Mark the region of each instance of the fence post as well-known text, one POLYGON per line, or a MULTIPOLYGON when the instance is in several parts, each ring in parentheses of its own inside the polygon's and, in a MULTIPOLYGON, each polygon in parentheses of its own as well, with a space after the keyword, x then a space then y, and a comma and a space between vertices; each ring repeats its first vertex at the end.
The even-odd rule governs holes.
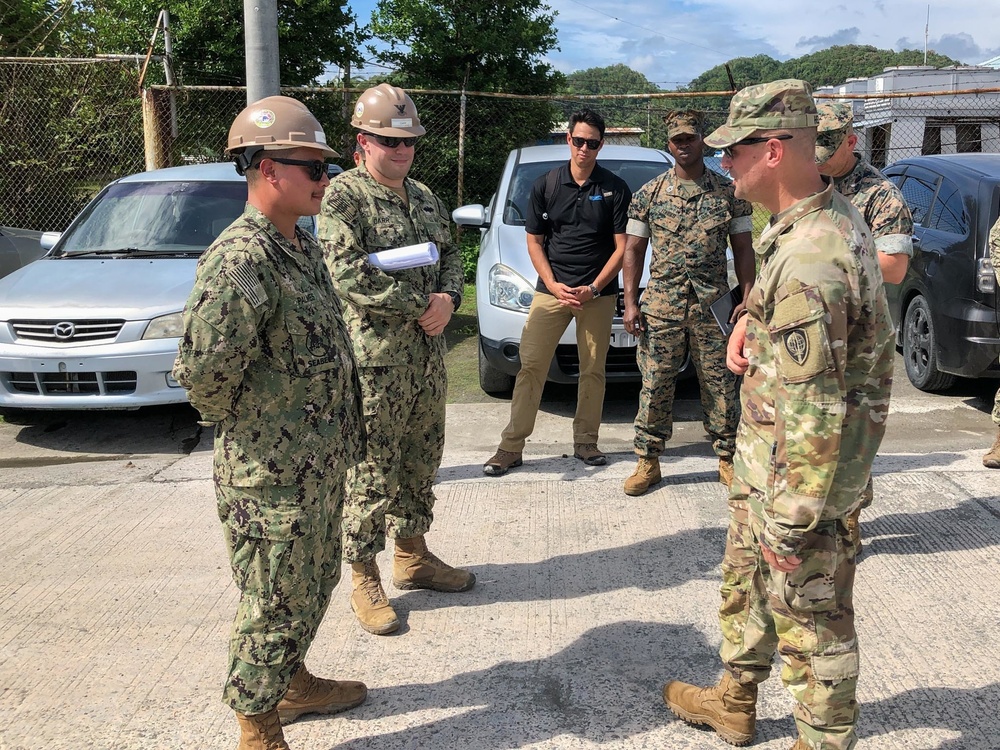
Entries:
POLYGON ((465 138, 467 98, 464 87, 460 99, 460 115, 458 145, 458 165, 456 206, 461 206, 464 202, 464 184, 465 138))
POLYGON ((145 87, 142 91, 142 105, 145 166, 147 171, 171 166, 170 114, 169 102, 164 106, 163 97, 155 90, 145 87))

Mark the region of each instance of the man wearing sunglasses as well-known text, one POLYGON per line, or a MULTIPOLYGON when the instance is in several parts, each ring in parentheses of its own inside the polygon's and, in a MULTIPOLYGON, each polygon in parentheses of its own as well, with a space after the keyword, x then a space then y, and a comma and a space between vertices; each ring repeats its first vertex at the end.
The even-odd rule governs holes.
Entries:
MULTIPOLYGON (((755 274, 751 234, 751 204, 735 198, 731 180, 704 167, 703 116, 699 111, 673 111, 665 117, 669 150, 675 161, 674 166, 642 187, 633 198, 629 210, 628 239, 623 270, 625 307, 623 323, 627 331, 638 336, 637 359, 643 379, 635 425, 634 451, 639 458, 634 473, 625 480, 624 493, 636 497, 661 480, 659 457, 672 435, 672 410, 677 376, 689 351, 700 383, 704 425, 719 460, 719 481, 730 486, 737 424, 736 377, 726 368, 726 339, 711 313, 710 305, 729 292, 726 248, 731 243, 738 283, 746 300, 755 274), (644 291, 641 312, 638 297, 647 244, 653 245, 649 284, 644 291)), ((742 305, 733 311, 734 320, 742 305)))
POLYGON ((795 700, 794 716, 799 736, 791 750, 850 750, 856 746, 858 646, 853 599, 856 550, 845 520, 859 506, 885 428, 893 369, 893 331, 873 239, 859 212, 819 174, 815 161, 817 112, 808 83, 797 80, 782 80, 746 88, 733 97, 727 122, 704 140, 711 147, 728 149, 722 163, 734 181, 736 196, 762 205, 774 214, 758 242, 759 274, 729 343, 727 362, 742 380, 742 416, 737 436, 727 544, 722 564, 721 656, 725 670, 719 685, 703 688, 673 680, 663 688, 666 705, 685 722, 709 725, 732 745, 748 745, 755 735, 757 686, 769 676, 776 651, 784 663, 782 679, 795 700))
POLYGON ((542 392, 557 344, 571 320, 575 320, 579 359, 577 407, 573 425, 574 456, 589 465, 605 465, 606 457, 597 447, 605 390, 605 367, 618 289, 618 276, 625 247, 625 231, 631 191, 622 179, 596 162, 604 141, 605 123, 599 114, 586 108, 571 116, 566 140, 570 150, 570 162, 537 178, 532 188, 526 223, 528 253, 538 276, 535 293, 519 344, 520 367, 513 391, 510 420, 502 435, 497 452, 484 464, 484 474, 496 477, 521 464, 523 448, 534 427, 542 392))
POLYGON ((319 220, 319 235, 334 285, 343 302, 363 388, 368 440, 367 456, 353 468, 344 518, 344 555, 352 567, 352 608, 362 629, 375 634, 393 633, 401 624, 382 587, 376 555, 385 548, 387 535, 395 539, 392 581, 397 588, 457 592, 472 589, 476 578, 471 572, 448 565, 428 550, 424 536, 431 528, 435 498, 432 487, 443 455, 447 382, 444 329, 460 305, 463 273, 459 252, 450 235, 448 214, 442 202, 424 185, 408 177, 419 136, 426 134, 411 98, 401 89, 383 83, 360 94, 351 119, 365 157, 359 166, 340 175, 327 190, 319 220), (433 241, 441 258, 431 265, 392 271, 380 270, 368 261, 368 254, 433 241))
POLYGON ((367 690, 362 683, 325 680, 312 676, 303 663, 341 573, 340 535, 347 467, 362 451, 364 426, 352 352, 336 294, 323 265, 322 251, 314 237, 296 225, 300 216, 317 214, 329 180, 324 159, 338 155, 327 145, 321 125, 303 104, 285 96, 270 96, 249 106, 238 115, 230 130, 227 150, 248 182, 246 211, 203 253, 184 313, 184 331, 174 372, 205 424, 215 427, 214 474, 218 511, 240 600, 232 629, 228 673, 222 700, 236 712, 241 731, 239 750, 288 748, 281 727, 305 713, 337 713, 364 702, 367 690))

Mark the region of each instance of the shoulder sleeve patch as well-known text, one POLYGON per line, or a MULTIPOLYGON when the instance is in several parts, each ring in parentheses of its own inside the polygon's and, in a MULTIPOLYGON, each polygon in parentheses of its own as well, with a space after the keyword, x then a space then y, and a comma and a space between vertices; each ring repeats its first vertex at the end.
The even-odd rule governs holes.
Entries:
POLYGON ((267 300, 267 296, 263 286, 250 260, 243 260, 226 270, 225 275, 233 285, 255 309, 261 307, 267 300))

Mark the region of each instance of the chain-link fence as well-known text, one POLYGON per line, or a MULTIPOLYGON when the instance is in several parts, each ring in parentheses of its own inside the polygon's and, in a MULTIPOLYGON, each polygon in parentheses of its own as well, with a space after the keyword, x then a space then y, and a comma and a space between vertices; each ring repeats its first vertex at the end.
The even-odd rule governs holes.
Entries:
MULTIPOLYGON (((140 95, 138 65, 119 61, 89 61, 0 59, 0 225, 61 231, 92 194, 110 180, 145 168, 222 160, 229 124, 245 104, 245 88, 148 86, 140 95)), ((452 208, 460 203, 489 202, 509 150, 520 146, 564 142, 564 124, 572 112, 586 105, 602 113, 609 127, 607 141, 664 148, 663 116, 672 109, 692 107, 703 110, 711 127, 724 122, 730 95, 683 92, 555 99, 512 95, 411 91, 427 133, 419 144, 411 174, 428 185, 452 208)), ((858 150, 878 167, 917 153, 1000 152, 1000 88, 945 92, 907 91, 836 91, 837 97, 854 101, 858 150)), ((353 132, 349 125, 350 111, 360 89, 296 88, 282 92, 304 101, 325 127, 329 142, 343 154, 339 161, 344 168, 352 167, 353 132)), ((758 223, 766 220, 766 211, 755 212, 758 223)))

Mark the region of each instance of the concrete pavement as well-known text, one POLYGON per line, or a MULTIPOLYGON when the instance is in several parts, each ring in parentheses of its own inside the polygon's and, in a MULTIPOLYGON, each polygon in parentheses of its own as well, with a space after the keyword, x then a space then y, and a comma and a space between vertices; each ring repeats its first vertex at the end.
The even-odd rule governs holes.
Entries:
MULTIPOLYGON (((480 465, 492 452, 510 410, 507 402, 449 406, 446 455, 437 488, 439 510, 429 542, 442 559, 473 568, 479 580, 473 591, 455 595, 387 590, 405 625, 396 636, 374 637, 356 627, 343 581, 307 661, 316 674, 364 680, 372 691, 366 705, 339 717, 298 721, 285 731, 294 749, 688 748, 726 748, 713 734, 677 722, 661 703, 660 688, 670 678, 707 682, 719 674, 716 608, 726 521, 725 495, 693 401, 680 402, 680 422, 664 464, 665 482, 643 497, 629 499, 620 489, 633 464, 630 448, 633 400, 609 401, 601 447, 612 452, 608 467, 589 468, 571 457, 571 404, 546 401, 523 467, 499 479, 482 478, 480 465)), ((157 426, 159 439, 136 437, 131 429, 142 417, 107 417, 103 436, 82 428, 73 416, 55 430, 44 420, 0 431, 0 748, 233 748, 238 734, 234 718, 219 701, 229 624, 236 602, 214 508, 209 434, 199 435, 186 410, 165 410, 144 418, 157 426)), ((994 434, 980 395, 931 397, 902 389, 895 397, 889 435, 875 468, 876 502, 862 518, 867 552, 859 567, 856 600, 862 655, 860 747, 879 749, 993 750, 1000 747, 1000 664, 996 658, 1000 472, 983 470, 979 458, 994 434)), ((790 703, 776 671, 762 689, 756 748, 788 750, 795 738, 790 703)))

